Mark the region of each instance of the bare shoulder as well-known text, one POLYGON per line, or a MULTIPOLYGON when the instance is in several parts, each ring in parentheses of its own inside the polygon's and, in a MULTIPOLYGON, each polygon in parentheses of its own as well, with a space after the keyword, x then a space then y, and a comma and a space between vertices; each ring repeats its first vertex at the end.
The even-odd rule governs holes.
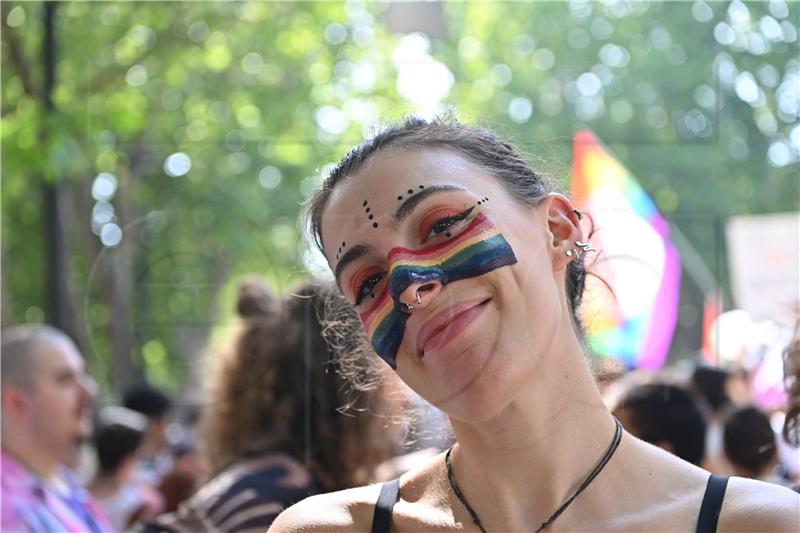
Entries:
POLYGON ((789 489, 778 485, 737 477, 731 477, 727 487, 718 525, 719 530, 725 532, 755 532, 759 531, 772 532, 800 532, 800 495, 789 489))
POLYGON ((347 531, 362 531, 370 529, 375 505, 380 491, 380 485, 371 485, 312 496, 305 499, 284 510, 276 519, 269 528, 269 533, 301 533, 347 531))

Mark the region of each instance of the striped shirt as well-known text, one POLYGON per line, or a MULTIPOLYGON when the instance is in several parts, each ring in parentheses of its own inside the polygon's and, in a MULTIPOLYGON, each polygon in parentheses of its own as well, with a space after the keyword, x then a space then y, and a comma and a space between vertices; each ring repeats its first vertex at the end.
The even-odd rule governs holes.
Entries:
POLYGON ((309 472, 301 463, 286 455, 271 455, 265 457, 246 459, 236 463, 213 478, 174 513, 163 515, 138 530, 142 533, 170 532, 175 533, 263 533, 283 509, 319 491, 309 472))
POLYGON ((59 475, 63 483, 58 487, 41 479, 7 453, 3 452, 0 457, 0 530, 4 533, 54 532, 85 533, 105 533, 111 531, 104 514, 90 498, 88 494, 77 482, 76 478, 65 467, 59 475))

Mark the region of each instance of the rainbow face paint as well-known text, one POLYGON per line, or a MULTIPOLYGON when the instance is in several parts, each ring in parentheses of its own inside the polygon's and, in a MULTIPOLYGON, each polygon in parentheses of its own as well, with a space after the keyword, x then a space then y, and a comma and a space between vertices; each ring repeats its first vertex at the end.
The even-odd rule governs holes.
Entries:
POLYGON ((374 349, 392 368, 396 368, 396 355, 402 340, 408 315, 400 310, 400 296, 409 286, 437 281, 443 285, 460 280, 479 276, 504 266, 515 264, 517 260, 511 247, 493 223, 480 212, 462 233, 443 243, 417 250, 394 248, 388 253, 389 273, 389 290, 385 290, 373 306, 360 315, 364 327, 374 349))

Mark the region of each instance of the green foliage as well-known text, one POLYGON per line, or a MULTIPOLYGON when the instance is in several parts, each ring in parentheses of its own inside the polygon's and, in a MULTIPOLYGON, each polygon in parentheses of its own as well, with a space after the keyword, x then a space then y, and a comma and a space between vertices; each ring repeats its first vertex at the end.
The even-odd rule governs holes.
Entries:
POLYGON ((63 2, 57 9, 57 77, 51 113, 41 105, 41 3, 3 2, 2 169, 3 250, 10 262, 3 284, 11 293, 12 320, 24 322, 31 308, 46 309, 41 183, 61 183, 67 192, 72 290, 96 365, 105 369, 113 386, 110 279, 126 273, 134 361, 161 382, 188 380, 186 365, 196 362, 195 350, 213 323, 228 323, 231 281, 248 271, 266 275, 279 290, 290 286, 310 264, 298 221, 301 203, 318 183, 321 173, 376 123, 453 104, 463 118, 491 125, 529 152, 552 162, 551 174, 566 178, 571 136, 581 126, 590 126, 632 170, 661 208, 687 235, 711 266, 720 263, 719 221, 732 214, 793 210, 797 207, 798 117, 789 84, 798 84, 797 4, 774 0, 768 3, 638 2, 479 2, 442 4, 446 36, 390 35, 384 4, 321 2, 63 2), (104 171, 116 177, 117 189, 106 205, 90 197, 95 177, 104 171), (99 236, 108 223, 122 228, 122 246, 104 248, 99 236), (173 177, 164 169, 170 155, 187 154, 192 168, 173 177))

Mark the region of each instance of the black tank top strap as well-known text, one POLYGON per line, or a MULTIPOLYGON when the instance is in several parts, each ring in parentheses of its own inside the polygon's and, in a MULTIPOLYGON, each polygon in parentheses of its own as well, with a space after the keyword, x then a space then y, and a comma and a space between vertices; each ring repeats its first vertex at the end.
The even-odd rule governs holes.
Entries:
POLYGON ((708 480, 705 493, 701 504, 696 533, 715 533, 717 528, 718 521, 729 477, 718 476, 711 474, 708 480))
POLYGON ((393 509, 397 499, 399 491, 399 479, 395 479, 384 483, 383 484, 377 501, 375 507, 371 532, 373 533, 390 533, 393 509))

